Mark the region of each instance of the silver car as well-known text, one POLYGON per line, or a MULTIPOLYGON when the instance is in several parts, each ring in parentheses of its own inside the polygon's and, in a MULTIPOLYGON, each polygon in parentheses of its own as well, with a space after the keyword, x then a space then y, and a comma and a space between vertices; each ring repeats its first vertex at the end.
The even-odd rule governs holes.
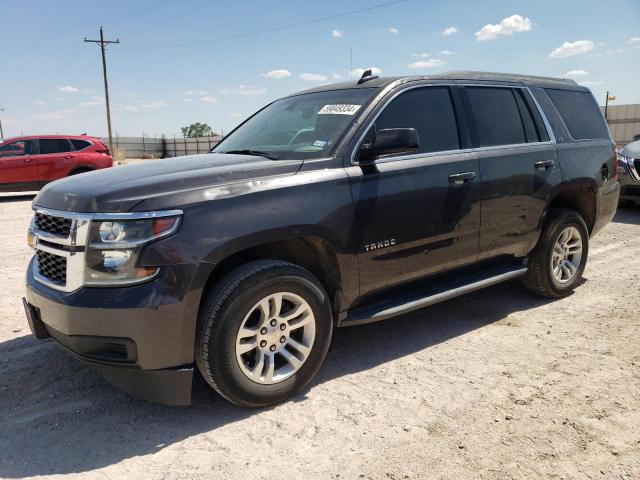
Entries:
POLYGON ((620 206, 630 206, 640 201, 640 139, 627 145, 618 152, 619 179, 621 185, 620 206))

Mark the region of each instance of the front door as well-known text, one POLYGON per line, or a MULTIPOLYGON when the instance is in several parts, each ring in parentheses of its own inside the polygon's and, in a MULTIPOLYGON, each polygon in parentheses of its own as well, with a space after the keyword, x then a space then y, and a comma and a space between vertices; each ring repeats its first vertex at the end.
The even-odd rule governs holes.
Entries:
POLYGON ((506 255, 521 257, 527 255, 537 242, 540 222, 553 189, 563 179, 556 155, 555 145, 551 140, 536 105, 526 89, 508 87, 470 86, 465 88, 475 125, 476 151, 480 166, 482 207, 480 241, 480 259, 506 255))
POLYGON ((6 191, 17 191, 36 190, 39 188, 38 179, 38 173, 36 161, 36 157, 34 153, 34 140, 19 140, 3 145, 0 149, 0 189, 6 191))
POLYGON ((376 292, 398 284, 474 261, 478 254, 478 245, 480 212, 478 200, 478 163, 473 152, 464 148, 468 139, 462 139, 458 127, 460 118, 456 114, 451 89, 446 86, 424 86, 406 90, 391 101, 373 123, 362 140, 362 145, 371 142, 378 130, 392 128, 416 128, 420 144, 417 152, 388 156, 347 168, 355 207, 354 234, 357 238, 361 294, 376 292))

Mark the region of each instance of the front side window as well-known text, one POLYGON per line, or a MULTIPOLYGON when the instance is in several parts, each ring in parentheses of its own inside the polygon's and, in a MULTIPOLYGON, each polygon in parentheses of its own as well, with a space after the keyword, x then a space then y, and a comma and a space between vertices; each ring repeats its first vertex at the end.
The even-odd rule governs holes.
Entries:
POLYGON ((359 88, 311 93, 279 99, 253 116, 215 147, 212 151, 216 153, 232 153, 263 154, 274 159, 309 159, 326 157, 331 155, 335 147, 347 130, 360 115, 379 90, 375 88, 359 88))
POLYGON ((12 157, 30 155, 33 153, 33 140, 20 140, 14 142, 8 143, 0 146, 0 157, 12 157))
POLYGON ((71 148, 69 141, 66 139, 39 139, 40 154, 51 154, 69 152, 71 148))
POLYGON ((367 133, 364 143, 370 143, 375 136, 375 132, 385 129, 398 128, 415 128, 419 138, 419 149, 414 153, 426 153, 459 149, 460 145, 457 124, 448 87, 424 87, 409 90, 401 94, 390 103, 384 110, 367 133))
POLYGON ((609 135, 608 130, 598 107, 590 93, 570 90, 550 89, 545 90, 563 119, 573 139, 577 140, 594 139, 608 139, 609 135))
POLYGON ((527 137, 514 92, 509 88, 475 87, 466 87, 467 92, 477 129, 479 146, 484 147, 527 143, 527 137))

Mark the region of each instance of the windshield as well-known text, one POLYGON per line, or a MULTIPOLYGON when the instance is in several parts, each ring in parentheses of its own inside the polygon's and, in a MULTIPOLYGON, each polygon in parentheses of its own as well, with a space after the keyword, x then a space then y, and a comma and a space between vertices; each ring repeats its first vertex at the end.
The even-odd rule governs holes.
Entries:
POLYGON ((218 153, 240 153, 262 155, 275 159, 309 159, 329 156, 338 142, 351 124, 377 92, 375 88, 337 90, 312 93, 281 99, 268 106, 244 123, 211 151, 218 153))

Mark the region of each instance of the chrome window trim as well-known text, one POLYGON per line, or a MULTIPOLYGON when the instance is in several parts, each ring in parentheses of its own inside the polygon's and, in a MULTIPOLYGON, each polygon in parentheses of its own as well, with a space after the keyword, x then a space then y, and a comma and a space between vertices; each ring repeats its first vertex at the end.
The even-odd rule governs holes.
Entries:
POLYGON ((376 159, 372 162, 367 162, 367 164, 387 163, 388 162, 422 158, 443 155, 449 155, 457 153, 463 154, 464 153, 521 147, 527 146, 550 145, 556 145, 556 138, 549 122, 545 114, 537 100, 528 86, 518 85, 501 85, 469 83, 440 83, 436 84, 424 84, 414 85, 400 90, 390 97, 382 106, 367 126, 359 137, 350 156, 350 161, 351 165, 357 166, 361 164, 355 160, 355 156, 364 138, 380 116, 386 109, 392 101, 404 92, 418 88, 441 87, 453 87, 457 86, 470 87, 505 88, 526 90, 533 101, 536 108, 542 119, 544 127, 550 140, 546 141, 491 146, 441 151, 410 154, 403 154, 393 155, 376 159))
MULTIPOLYGON (((29 228, 29 235, 33 240, 30 246, 35 250, 41 250, 51 254, 67 258, 67 275, 65 285, 53 282, 40 274, 37 260, 32 259, 32 272, 35 280, 43 285, 62 292, 72 292, 84 286, 111 286, 104 284, 98 284, 85 280, 86 249, 94 246, 88 244, 90 228, 93 221, 104 221, 148 219, 184 215, 182 210, 171 210, 147 212, 97 213, 71 212, 33 206, 33 212, 73 220, 68 237, 55 235, 38 230, 35 225, 35 217, 32 218, 29 228), (66 247, 78 247, 77 250, 57 249, 55 245, 66 247), (40 241, 49 243, 45 245, 40 241)), ((125 247, 138 246, 162 238, 175 233, 182 221, 178 220, 169 232, 141 242, 131 242, 125 247)), ((159 269, 153 276, 129 282, 114 282, 113 285, 136 285, 157 277, 161 269, 159 269)), ((112 249, 117 249, 115 245, 108 245, 112 249)), ((108 244, 97 244, 96 248, 102 245, 108 244)))

